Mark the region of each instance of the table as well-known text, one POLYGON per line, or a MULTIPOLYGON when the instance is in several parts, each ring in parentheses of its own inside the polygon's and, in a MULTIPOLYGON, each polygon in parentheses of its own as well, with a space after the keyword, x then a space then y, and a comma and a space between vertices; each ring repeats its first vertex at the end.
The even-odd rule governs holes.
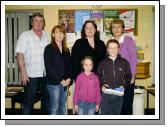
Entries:
MULTIPOLYGON (((11 98, 11 108, 13 113, 15 113, 15 105, 16 103, 20 103, 21 105, 21 110, 23 107, 24 97, 23 86, 21 85, 10 85, 6 88, 5 97, 6 98, 11 98)), ((41 95, 40 91, 37 91, 36 94, 34 102, 34 104, 41 100, 41 95)))
POLYGON ((21 109, 22 107, 22 102, 20 102, 24 99, 21 99, 25 96, 23 96, 24 94, 24 92, 22 92, 23 88, 21 85, 15 85, 17 86, 13 85, 14 86, 11 85, 7 87, 5 93, 5 98, 11 98, 11 108, 14 113, 15 109, 15 105, 17 101, 18 102, 21 104, 21 109), (17 96, 21 96, 22 98, 17 98, 17 96))

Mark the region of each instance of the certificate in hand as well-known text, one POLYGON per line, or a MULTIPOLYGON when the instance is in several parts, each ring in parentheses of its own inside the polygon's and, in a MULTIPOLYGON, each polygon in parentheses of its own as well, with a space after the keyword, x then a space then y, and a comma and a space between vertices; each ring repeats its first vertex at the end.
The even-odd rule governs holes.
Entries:
POLYGON ((121 87, 113 89, 110 88, 108 89, 105 89, 104 93, 107 94, 111 94, 119 96, 123 96, 124 94, 124 88, 123 87, 119 88, 121 87))

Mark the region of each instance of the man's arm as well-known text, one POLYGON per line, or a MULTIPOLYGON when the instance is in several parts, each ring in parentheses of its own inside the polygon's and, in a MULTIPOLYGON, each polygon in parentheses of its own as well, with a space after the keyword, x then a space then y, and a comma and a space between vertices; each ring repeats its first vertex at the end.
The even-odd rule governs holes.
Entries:
POLYGON ((17 56, 16 57, 18 65, 20 70, 21 76, 21 81, 23 84, 24 85, 28 84, 27 83, 28 80, 29 82, 29 78, 26 72, 24 58, 23 53, 17 53, 17 56))

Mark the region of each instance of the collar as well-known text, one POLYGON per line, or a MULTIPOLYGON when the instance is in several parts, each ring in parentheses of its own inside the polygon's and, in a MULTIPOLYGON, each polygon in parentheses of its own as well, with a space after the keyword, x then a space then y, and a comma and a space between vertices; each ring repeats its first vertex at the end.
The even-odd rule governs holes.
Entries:
MULTIPOLYGON (((120 42, 118 43, 123 43, 125 36, 126 35, 122 34, 118 41, 120 42)), ((115 39, 114 35, 113 37, 112 35, 112 39, 115 39)))
POLYGON ((82 72, 83 75, 87 77, 89 77, 93 75, 95 73, 92 72, 88 75, 87 76, 85 72, 82 72))
MULTIPOLYGON (((33 29, 29 30, 32 31, 30 32, 37 36, 33 30, 33 29)), ((42 36, 44 32, 42 29, 42 36)))
POLYGON ((126 35, 122 34, 118 41, 120 42, 118 43, 123 43, 125 36, 126 35))
MULTIPOLYGON (((119 55, 118 53, 114 61, 116 61, 120 59, 121 57, 120 53, 119 55)), ((107 58, 108 60, 112 60, 113 61, 111 58, 110 59, 108 55, 107 58)))

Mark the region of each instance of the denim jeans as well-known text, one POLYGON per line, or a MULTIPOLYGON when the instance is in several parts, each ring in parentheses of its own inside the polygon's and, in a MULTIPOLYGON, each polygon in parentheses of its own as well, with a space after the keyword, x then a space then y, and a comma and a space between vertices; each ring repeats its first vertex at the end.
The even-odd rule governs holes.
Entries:
POLYGON ((95 110, 96 104, 94 103, 92 103, 80 101, 78 103, 78 108, 79 112, 78 110, 78 115, 94 115, 95 114, 95 110))
POLYGON ((123 96, 119 96, 115 95, 107 94, 102 93, 101 108, 101 113, 99 114, 104 115, 120 115, 123 101, 123 96))
POLYGON ((64 87, 60 84, 56 85, 48 84, 47 86, 50 96, 49 103, 50 101, 49 105, 50 109, 49 113, 50 111, 50 115, 65 115, 66 113, 66 109, 65 105, 67 97, 67 91, 65 87, 64 87))
POLYGON ((24 88, 24 96, 23 109, 23 113, 24 115, 28 115, 32 114, 32 110, 34 105, 35 96, 36 96, 37 89, 39 89, 41 93, 41 114, 46 115, 49 113, 48 110, 49 95, 48 91, 46 87, 46 77, 39 77, 37 78, 29 78, 30 80, 24 88))

